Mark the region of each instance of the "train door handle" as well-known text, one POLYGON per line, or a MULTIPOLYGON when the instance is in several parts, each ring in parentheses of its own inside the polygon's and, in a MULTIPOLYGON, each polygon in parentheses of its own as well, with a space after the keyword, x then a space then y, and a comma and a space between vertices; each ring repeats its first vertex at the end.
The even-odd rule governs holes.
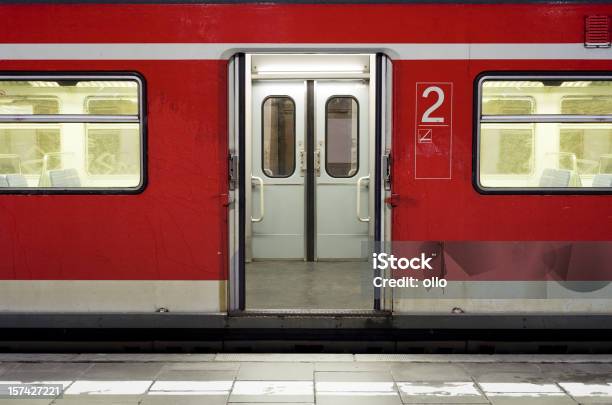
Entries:
POLYGON ((306 169, 305 151, 303 145, 303 144, 300 140, 299 145, 299 150, 300 170, 300 176, 303 177, 305 173, 306 169))
POLYGON ((320 141, 316 150, 315 151, 315 175, 320 178, 321 166, 321 152, 323 145, 322 141, 320 141))
POLYGON ((252 182, 254 180, 259 183, 260 189, 260 215, 257 219, 251 216, 251 221, 254 222, 260 222, 263 220, 264 216, 264 183, 262 178, 260 177, 252 176, 251 178, 252 182))
POLYGON ((357 219, 361 222, 369 222, 370 220, 370 216, 364 217, 361 216, 361 185, 363 181, 368 180, 369 182, 370 176, 368 176, 370 175, 359 178, 357 181, 356 186, 357 191, 356 192, 356 211, 357 219))

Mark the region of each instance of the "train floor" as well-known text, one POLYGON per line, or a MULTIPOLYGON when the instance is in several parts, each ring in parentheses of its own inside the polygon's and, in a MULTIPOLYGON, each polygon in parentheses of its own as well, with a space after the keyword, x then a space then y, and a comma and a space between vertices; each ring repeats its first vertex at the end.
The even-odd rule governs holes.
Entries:
POLYGON ((363 261, 327 261, 309 262, 299 261, 271 260, 269 261, 255 261, 246 264, 246 306, 248 310, 267 309, 295 309, 318 310, 332 309, 351 310, 372 310, 374 289, 371 284, 371 274, 366 272, 368 268, 368 262, 363 261))
POLYGON ((60 384, 64 391, 60 397, 43 399, 9 399, 3 394, 0 404, 21 405, 39 404, 118 405, 181 405, 267 404, 375 405, 428 404, 612 404, 612 355, 571 356, 567 355, 460 355, 246 354, 122 354, 0 354, 0 389, 6 388, 6 384, 30 383, 60 384))

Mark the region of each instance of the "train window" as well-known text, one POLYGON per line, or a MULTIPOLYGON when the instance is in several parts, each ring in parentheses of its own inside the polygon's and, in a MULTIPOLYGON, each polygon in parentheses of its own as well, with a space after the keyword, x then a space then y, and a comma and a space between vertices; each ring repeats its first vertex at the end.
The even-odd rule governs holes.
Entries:
POLYGON ((272 96, 266 98, 262 105, 263 128, 262 131, 263 140, 262 145, 263 150, 262 169, 266 176, 279 178, 291 176, 295 170, 295 103, 290 97, 284 96, 272 96))
MULTIPOLYGON (((608 165, 612 150, 612 125, 584 124, 563 124, 560 128, 560 137, 559 146, 560 152, 575 159, 576 169, 581 176, 596 176, 598 173, 612 175, 612 168, 608 165)), ((612 110, 612 96, 598 96, 584 97, 568 96, 561 99, 561 114, 593 114, 602 115, 609 114, 612 110)), ((567 168, 571 168, 572 163, 567 157, 560 163, 567 168)))
MULTIPOLYGON (((116 124, 112 125, 106 124, 87 124, 86 133, 86 145, 87 149, 86 160, 87 172, 91 175, 136 175, 139 171, 139 155, 130 152, 139 149, 139 126, 132 124, 116 124)), ((97 97, 91 97, 87 99, 86 110, 88 114, 109 115, 120 115, 138 112, 138 102, 136 97, 113 98, 97 97)))
POLYGON ((131 192, 140 190, 144 177, 142 83, 137 76, 0 76, 0 181, 0 192, 97 192, 131 192))
POLYGON ((602 78, 545 76, 536 79, 501 76, 485 76, 479 80, 479 100, 476 150, 477 156, 477 185, 480 189, 489 190, 548 192, 583 192, 612 190, 612 80, 602 78))
MULTIPOLYGON (((60 152, 60 130, 57 124, 46 124, 8 125, 0 124, 0 174, 14 174, 21 173, 29 175, 35 175, 40 173, 43 156, 47 153, 60 152)), ((10 97, 0 92, 0 114, 18 114, 22 113, 39 114, 59 114, 59 100, 55 97, 38 97, 32 96, 10 97)))
MULTIPOLYGON (((534 124, 517 125, 497 124, 492 124, 481 127, 481 172, 487 175, 512 175, 529 174, 533 171, 534 124)), ((487 114, 500 114, 507 115, 518 114, 522 115, 531 114, 535 111, 535 102, 533 98, 527 97, 499 97, 483 99, 483 111, 487 114)))
POLYGON ((86 110, 88 114, 105 115, 134 115, 138 114, 138 99, 133 95, 130 97, 102 97, 96 96, 88 97, 86 101, 86 110))
POLYGON ((326 126, 325 165, 327 173, 332 177, 343 178, 353 177, 358 172, 358 136, 359 128, 358 124, 359 108, 357 100, 353 97, 345 96, 335 96, 328 99, 326 106, 326 126))

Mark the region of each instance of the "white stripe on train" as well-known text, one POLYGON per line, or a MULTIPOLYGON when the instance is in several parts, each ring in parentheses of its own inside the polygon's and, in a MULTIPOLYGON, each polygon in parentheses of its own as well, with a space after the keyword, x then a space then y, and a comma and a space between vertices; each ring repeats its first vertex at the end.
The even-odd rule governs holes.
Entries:
MULTIPOLYGON (((223 280, 0 280, 0 318, 2 313, 152 313, 161 308, 166 308, 172 313, 222 313, 227 311, 227 281, 223 280)), ((572 291, 556 281, 450 281, 444 295, 435 290, 430 291, 399 288, 394 289, 393 313, 433 313, 450 314, 453 307, 459 307, 468 313, 569 313, 590 313, 609 314, 612 301, 612 284, 602 283, 602 288, 589 292, 572 291)), ((578 286, 585 282, 575 282, 578 286)))
POLYGON ((0 44, 0 60, 214 60, 227 59, 237 52, 245 51, 252 52, 304 52, 308 51, 343 52, 358 52, 362 53, 383 52, 392 58, 398 60, 579 60, 612 60, 612 48, 586 49, 582 43, 534 43, 530 44, 502 43, 477 44, 457 43, 421 43, 417 44, 407 43, 386 44, 382 43, 356 44, 280 43, 100 43, 47 43, 43 44, 25 43, 0 44))

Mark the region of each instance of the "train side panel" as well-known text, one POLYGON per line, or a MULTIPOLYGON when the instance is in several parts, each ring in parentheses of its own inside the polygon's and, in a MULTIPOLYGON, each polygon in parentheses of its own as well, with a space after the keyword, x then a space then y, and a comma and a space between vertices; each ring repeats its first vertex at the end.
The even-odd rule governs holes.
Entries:
MULTIPOLYGON (((387 52, 393 60, 393 194, 392 240, 397 241, 609 241, 612 236, 610 195, 483 195, 473 186, 474 82, 480 73, 490 71, 610 71, 612 55, 597 60, 543 60, 536 53, 525 59, 476 59, 452 53, 459 48, 445 45, 494 44, 583 44, 586 15, 612 15, 611 5, 327 5, 235 5, 1 5, 6 20, 1 29, 3 45, 36 44, 91 44, 96 45, 139 44, 200 45, 205 57, 196 51, 177 54, 170 47, 156 55, 138 56, 138 45, 127 60, 108 60, 103 56, 86 60, 50 60, 33 56, 0 58, 0 71, 52 72, 139 72, 146 80, 147 187, 138 195, 0 195, 0 296, 0 311, 94 312, 153 311, 163 306, 177 312, 225 312, 228 273, 227 60, 236 50, 297 44, 360 45, 387 52), (416 104, 418 83, 452 83, 452 164, 449 179, 415 179, 416 104), (401 50, 403 44, 421 45, 424 53, 412 55, 401 50)), ((447 312, 455 306, 474 312, 509 311, 529 312, 588 311, 610 313, 609 285, 587 294, 569 290, 552 298, 543 290, 559 288, 557 282, 496 273, 474 288, 458 275, 454 281, 464 295, 434 298, 396 295, 393 309, 398 312, 427 311, 447 312), (515 290, 517 299, 502 300, 477 294, 492 287, 515 290)))

